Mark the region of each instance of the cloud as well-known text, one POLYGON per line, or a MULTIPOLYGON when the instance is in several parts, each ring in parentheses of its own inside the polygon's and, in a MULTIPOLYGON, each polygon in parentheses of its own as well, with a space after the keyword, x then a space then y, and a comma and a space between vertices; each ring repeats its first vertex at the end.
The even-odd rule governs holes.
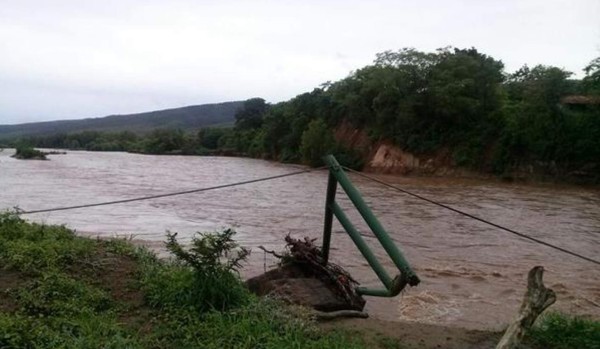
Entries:
POLYGON ((343 78, 351 71, 370 63, 377 52, 409 46, 422 50, 431 50, 442 46, 474 47, 505 62, 508 70, 515 70, 524 63, 556 65, 578 73, 593 58, 599 55, 600 27, 597 22, 600 12, 598 1, 422 1, 418 2, 380 1, 221 1, 217 2, 201 1, 51 1, 4 0, 0 12, 0 124, 63 118, 76 118, 249 98, 259 95, 274 103, 310 90, 325 81, 343 78))

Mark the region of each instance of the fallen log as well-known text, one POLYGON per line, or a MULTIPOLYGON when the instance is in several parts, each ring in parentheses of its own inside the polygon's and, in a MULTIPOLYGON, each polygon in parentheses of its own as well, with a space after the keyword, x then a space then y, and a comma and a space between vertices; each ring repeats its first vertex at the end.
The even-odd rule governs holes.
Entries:
POLYGON ((518 348, 527 331, 531 328, 538 317, 541 313, 556 301, 556 295, 554 291, 545 287, 543 283, 543 274, 544 270, 542 266, 536 266, 529 271, 528 276, 528 287, 518 314, 514 320, 507 329, 505 333, 496 347, 496 349, 514 349, 518 348))

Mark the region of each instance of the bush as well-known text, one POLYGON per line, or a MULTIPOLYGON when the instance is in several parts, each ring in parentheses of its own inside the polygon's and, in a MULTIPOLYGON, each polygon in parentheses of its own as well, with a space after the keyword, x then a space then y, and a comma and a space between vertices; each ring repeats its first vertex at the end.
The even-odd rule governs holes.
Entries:
POLYGON ((45 160, 47 159, 45 154, 44 153, 29 146, 18 146, 14 155, 12 156, 18 159, 36 159, 45 160))
POLYGON ((583 348, 590 349, 600 349, 600 322, 579 317, 566 315, 559 313, 550 313, 539 320, 539 323, 533 328, 530 336, 533 342, 545 348, 562 349, 579 349, 583 348))
POLYGON ((250 295, 237 274, 238 269, 249 254, 249 250, 240 247, 234 242, 233 238, 235 231, 228 229, 222 232, 197 234, 192 240, 192 247, 187 251, 177 240, 177 233, 168 233, 167 249, 177 258, 175 262, 165 265, 156 265, 144 283, 150 305, 161 307, 191 307, 200 312, 211 310, 223 311, 241 306, 248 303, 250 295))

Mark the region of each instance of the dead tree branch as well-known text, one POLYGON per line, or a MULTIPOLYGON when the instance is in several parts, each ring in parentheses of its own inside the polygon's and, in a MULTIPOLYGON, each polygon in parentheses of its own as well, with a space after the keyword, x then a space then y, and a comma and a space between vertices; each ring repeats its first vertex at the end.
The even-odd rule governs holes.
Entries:
POLYGON ((556 301, 556 295, 554 291, 545 287, 543 283, 543 274, 544 270, 542 266, 536 266, 529 271, 528 278, 528 287, 518 314, 514 321, 508 328, 495 349, 516 349, 519 345, 526 333, 533 325, 537 318, 542 312, 556 301))
POLYGON ((272 250, 268 250, 263 246, 262 245, 257 247, 265 252, 266 253, 275 256, 275 257, 280 259, 284 257, 284 256, 279 254, 272 250))

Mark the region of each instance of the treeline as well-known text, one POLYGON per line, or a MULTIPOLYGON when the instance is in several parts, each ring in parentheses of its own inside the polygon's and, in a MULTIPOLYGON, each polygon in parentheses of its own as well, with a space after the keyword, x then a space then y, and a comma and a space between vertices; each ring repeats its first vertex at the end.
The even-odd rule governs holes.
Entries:
POLYGON ((343 80, 327 84, 282 103, 267 105, 260 99, 247 101, 244 109, 236 114, 236 124, 231 141, 223 142, 239 151, 285 161, 303 161, 317 166, 323 153, 332 152, 351 162, 357 163, 366 156, 368 149, 345 149, 343 140, 334 138, 335 131, 343 123, 348 123, 357 129, 366 131, 372 144, 382 140, 390 141, 404 150, 418 154, 433 154, 441 149, 451 150, 453 165, 500 174, 532 166, 549 175, 584 174, 598 179, 600 168, 600 58, 593 60, 585 69, 586 76, 582 80, 570 79, 572 74, 560 68, 540 65, 530 68, 526 66, 511 74, 506 73, 502 62, 473 49, 455 49, 445 48, 432 53, 406 49, 378 54, 374 63, 355 72, 343 80))
POLYGON ((84 131, 79 133, 63 134, 58 134, 47 136, 36 136, 21 138, 13 145, 27 144, 42 148, 59 148, 77 150, 102 151, 121 151, 151 154, 205 155, 217 152, 219 147, 219 140, 224 134, 231 133, 232 129, 222 128, 206 128, 194 133, 185 132, 180 129, 157 129, 145 134, 139 134, 129 131, 113 132, 84 131))
POLYGON ((571 79, 572 74, 560 68, 540 65, 530 68, 526 66, 511 74, 505 72, 503 63, 474 49, 444 48, 431 53, 408 49, 379 53, 372 64, 356 71, 340 81, 325 84, 285 102, 270 104, 259 98, 247 100, 237 114, 234 128, 209 128, 192 135, 178 130, 158 130, 143 136, 126 132, 106 134, 93 132, 29 139, 35 146, 81 148, 91 150, 121 150, 154 153, 205 154, 210 152, 240 154, 289 162, 303 162, 318 166, 322 154, 333 153, 343 162, 354 167, 362 166, 369 151, 368 147, 356 147, 335 136, 342 124, 367 132, 370 144, 388 140, 409 153, 432 155, 444 148, 450 152, 453 165, 480 171, 502 174, 528 167, 556 176, 580 174, 600 180, 600 57, 594 60, 584 69, 586 75, 582 80, 571 79))

